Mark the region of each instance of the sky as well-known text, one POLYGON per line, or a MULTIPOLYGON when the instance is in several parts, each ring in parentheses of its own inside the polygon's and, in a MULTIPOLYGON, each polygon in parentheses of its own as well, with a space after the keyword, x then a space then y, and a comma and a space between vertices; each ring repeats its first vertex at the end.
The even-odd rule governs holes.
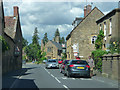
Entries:
MULTIPOLYGON (((29 44, 30 43, 32 42, 32 38, 35 27, 37 27, 39 34, 40 40, 39 40, 40 42, 42 38, 43 39, 45 33, 47 32, 49 40, 52 40, 54 36, 54 34, 57 28, 59 29, 60 35, 62 37, 66 37, 71 32, 73 28, 72 23, 76 17, 83 17, 84 15, 84 7, 86 4, 86 2, 54 2, 56 1, 50 2, 42 2, 34 1, 34 2, 30 0, 28 3, 28 1, 12 2, 4 2, 4 10, 5 16, 12 16, 13 14, 13 6, 18 6, 19 8, 19 12, 21 25, 23 37, 28 40, 29 44)), ((106 14, 116 8, 118 8, 118 2, 117 2, 111 1, 113 2, 93 2, 92 6, 92 10, 95 6, 99 9, 105 14, 106 14)), ((87 2, 87 4, 91 4, 91 2, 87 2)))

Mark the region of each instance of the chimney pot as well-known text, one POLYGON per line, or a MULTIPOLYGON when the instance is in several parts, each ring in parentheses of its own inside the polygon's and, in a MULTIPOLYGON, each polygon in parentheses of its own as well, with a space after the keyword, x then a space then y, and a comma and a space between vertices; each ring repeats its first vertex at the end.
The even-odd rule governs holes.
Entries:
POLYGON ((14 6, 14 16, 18 16, 19 14, 19 8, 16 6, 14 6))

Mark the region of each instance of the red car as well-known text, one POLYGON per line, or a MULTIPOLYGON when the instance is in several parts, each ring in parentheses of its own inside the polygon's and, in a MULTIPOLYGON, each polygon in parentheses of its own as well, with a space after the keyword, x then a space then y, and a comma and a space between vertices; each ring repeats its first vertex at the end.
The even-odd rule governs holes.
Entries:
POLYGON ((60 68, 60 73, 63 73, 64 75, 65 69, 65 65, 66 67, 67 63, 69 60, 64 60, 61 65, 60 68))
POLYGON ((64 61, 62 59, 58 59, 58 63, 60 64, 64 61))

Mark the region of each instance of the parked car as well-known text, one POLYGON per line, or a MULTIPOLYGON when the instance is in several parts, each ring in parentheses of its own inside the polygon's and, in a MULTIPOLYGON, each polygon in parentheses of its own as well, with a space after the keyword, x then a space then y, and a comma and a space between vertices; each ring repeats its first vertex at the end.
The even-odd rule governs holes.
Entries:
POLYGON ((62 59, 58 59, 58 63, 61 64, 62 64, 63 60, 62 59))
POLYGON ((65 72, 64 75, 67 75, 67 77, 76 76, 81 76, 90 77, 90 67, 86 61, 84 60, 71 60, 67 63, 69 64, 66 64, 65 68, 65 72))
POLYGON ((48 59, 46 63, 46 68, 59 68, 59 67, 58 63, 56 59, 48 59))
POLYGON ((63 75, 65 71, 65 67, 67 63, 69 60, 64 60, 61 65, 60 68, 60 73, 63 73, 63 75))
POLYGON ((47 61, 48 60, 43 60, 43 63, 46 63, 47 61))

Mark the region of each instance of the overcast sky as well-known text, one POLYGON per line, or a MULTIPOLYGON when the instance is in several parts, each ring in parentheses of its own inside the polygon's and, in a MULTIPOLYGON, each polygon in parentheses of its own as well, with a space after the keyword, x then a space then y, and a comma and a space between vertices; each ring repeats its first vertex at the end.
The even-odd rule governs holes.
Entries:
MULTIPOLYGON (((4 2, 4 10, 5 16, 12 16, 13 14, 13 6, 17 6, 19 7, 19 11, 21 24, 22 29, 23 37, 29 41, 29 43, 31 43, 33 32, 36 26, 37 28, 38 26, 38 30, 40 39, 40 42, 43 37, 45 32, 49 33, 48 34, 48 37, 51 41, 54 36, 54 34, 57 28, 59 29, 61 37, 64 36, 66 38, 67 35, 72 31, 73 27, 72 28, 72 23, 76 16, 77 17, 83 17, 84 13, 83 11, 84 7, 87 4, 84 2, 24 2, 20 1, 22 2, 4 2)), ((93 2, 92 7, 93 9, 95 6, 99 9, 105 14, 109 12, 115 8, 118 8, 118 2, 93 2)), ((89 4, 91 4, 91 2, 86 3, 89 4)))

